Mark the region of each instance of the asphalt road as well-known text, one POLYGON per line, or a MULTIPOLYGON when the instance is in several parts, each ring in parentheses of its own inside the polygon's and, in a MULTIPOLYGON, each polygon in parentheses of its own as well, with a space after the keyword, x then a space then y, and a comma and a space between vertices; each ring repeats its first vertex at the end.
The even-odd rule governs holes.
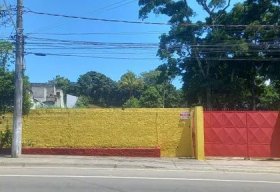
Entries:
POLYGON ((156 191, 165 192, 215 192, 223 191, 232 192, 260 192, 264 191, 268 192, 279 192, 280 186, 280 174, 240 173, 235 173, 216 171, 203 171, 171 170, 149 169, 99 168, 51 167, 0 167, 0 192, 88 192, 158 192, 156 191))

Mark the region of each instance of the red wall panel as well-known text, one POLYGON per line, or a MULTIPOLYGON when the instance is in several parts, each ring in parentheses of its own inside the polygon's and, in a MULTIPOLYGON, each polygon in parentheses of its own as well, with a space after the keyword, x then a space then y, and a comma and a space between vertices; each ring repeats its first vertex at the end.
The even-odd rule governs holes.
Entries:
POLYGON ((204 113, 205 139, 205 152, 207 156, 225 156, 234 157, 232 156, 241 157, 280 157, 280 119, 279 112, 249 112, 227 111, 209 111, 204 113))

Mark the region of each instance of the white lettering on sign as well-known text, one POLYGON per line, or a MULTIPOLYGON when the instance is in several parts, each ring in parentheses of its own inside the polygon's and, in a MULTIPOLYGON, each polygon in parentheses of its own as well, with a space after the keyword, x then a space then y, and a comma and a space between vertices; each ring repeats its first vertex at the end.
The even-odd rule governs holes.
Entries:
POLYGON ((181 112, 180 115, 180 119, 182 120, 186 120, 190 119, 190 115, 191 117, 190 112, 181 112))

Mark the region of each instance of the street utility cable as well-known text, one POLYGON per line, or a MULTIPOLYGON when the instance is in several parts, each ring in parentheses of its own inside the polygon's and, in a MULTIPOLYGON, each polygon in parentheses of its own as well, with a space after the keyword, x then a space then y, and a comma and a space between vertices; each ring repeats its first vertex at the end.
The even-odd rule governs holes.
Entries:
MULTIPOLYGON (((74 19, 89 20, 93 21, 112 22, 117 23, 136 24, 155 25, 169 26, 173 25, 170 23, 154 22, 136 21, 123 20, 115 19, 108 19, 98 18, 88 17, 76 16, 60 14, 49 13, 34 11, 28 9, 24 12, 27 13, 31 13, 39 15, 43 15, 57 17, 61 17, 70 19, 74 19)), ((181 23, 177 25, 186 26, 196 26, 215 27, 228 27, 233 28, 246 27, 250 25, 219 25, 221 24, 215 25, 200 24, 188 23, 181 23)), ((255 26, 267 28, 279 28, 280 26, 278 25, 253 25, 255 26)))

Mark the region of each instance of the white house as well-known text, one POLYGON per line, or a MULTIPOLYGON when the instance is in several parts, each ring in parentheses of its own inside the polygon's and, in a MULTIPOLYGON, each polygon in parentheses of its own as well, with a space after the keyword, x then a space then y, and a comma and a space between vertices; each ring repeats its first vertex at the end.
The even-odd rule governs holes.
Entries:
POLYGON ((56 88, 54 84, 46 83, 31 83, 31 94, 33 105, 33 109, 36 108, 46 107, 65 108, 64 97, 63 91, 60 89, 56 88))

